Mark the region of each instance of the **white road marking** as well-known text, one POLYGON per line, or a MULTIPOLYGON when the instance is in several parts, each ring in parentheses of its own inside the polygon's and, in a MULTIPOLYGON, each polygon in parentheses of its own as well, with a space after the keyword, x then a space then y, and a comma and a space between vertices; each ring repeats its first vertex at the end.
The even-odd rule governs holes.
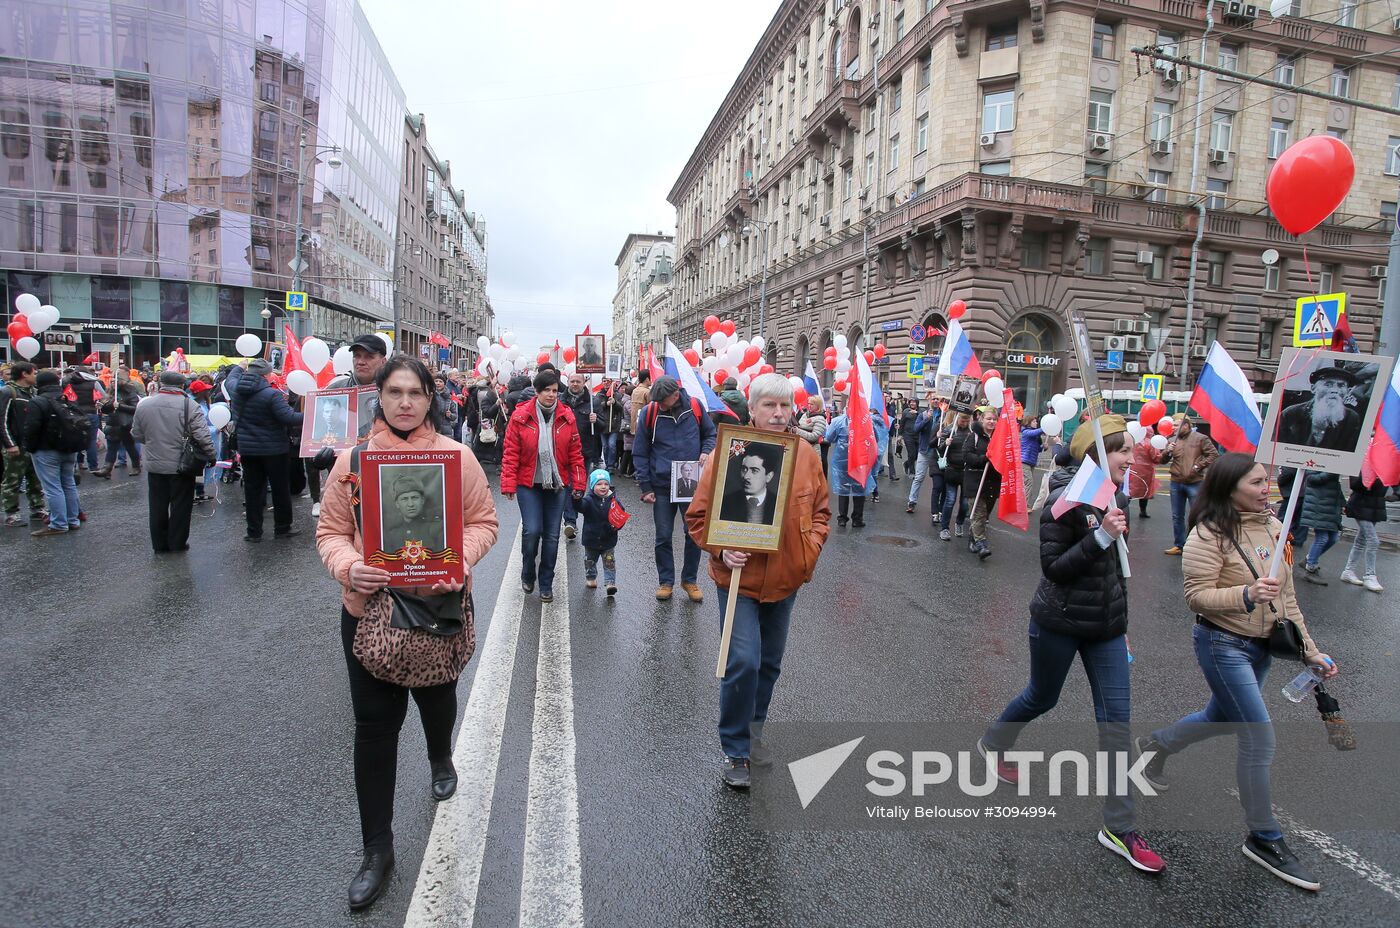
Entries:
POLYGON ((542 607, 523 862, 519 922, 521 928, 580 928, 584 924, 573 702, 568 569, 571 549, 564 547, 558 560, 554 584, 557 600, 542 607))
POLYGON ((517 530, 484 645, 477 656, 479 663, 457 737, 454 759, 460 782, 454 798, 439 804, 405 922, 405 928, 444 925, 471 927, 473 922, 485 851, 520 627, 525 600, 519 581, 522 562, 520 534, 517 530))

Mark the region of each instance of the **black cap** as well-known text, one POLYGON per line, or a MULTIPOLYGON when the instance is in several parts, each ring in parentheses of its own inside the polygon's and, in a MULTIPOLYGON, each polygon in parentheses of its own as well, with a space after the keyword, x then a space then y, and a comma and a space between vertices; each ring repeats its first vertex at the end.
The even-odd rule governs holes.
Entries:
POLYGON ((382 356, 387 356, 388 351, 386 346, 384 340, 375 334, 366 334, 358 337, 352 341, 350 345, 351 349, 360 348, 376 353, 382 356))

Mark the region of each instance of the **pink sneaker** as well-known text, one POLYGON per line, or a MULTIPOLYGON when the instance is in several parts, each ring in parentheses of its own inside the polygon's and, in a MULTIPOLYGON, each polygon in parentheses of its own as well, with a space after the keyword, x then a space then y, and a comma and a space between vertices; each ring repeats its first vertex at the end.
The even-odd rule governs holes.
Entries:
MULTIPOLYGON (((1017 766, 1003 762, 999 755, 995 766, 996 776, 1000 782, 1013 786, 1018 785, 1018 771, 1017 766)), ((977 748, 981 756, 986 759, 988 751, 980 738, 977 743, 977 748)))
POLYGON ((1144 839, 1136 832, 1125 832, 1121 836, 1115 835, 1104 827, 1098 834, 1098 843, 1128 860, 1133 867, 1141 871, 1151 873, 1161 873, 1165 868, 1165 862, 1149 848, 1144 839))

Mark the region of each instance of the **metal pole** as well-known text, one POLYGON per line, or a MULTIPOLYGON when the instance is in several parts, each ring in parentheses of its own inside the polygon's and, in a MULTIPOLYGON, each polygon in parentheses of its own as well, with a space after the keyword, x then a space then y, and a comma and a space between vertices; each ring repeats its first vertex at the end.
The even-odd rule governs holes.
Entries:
MULTIPOLYGON (((1195 105, 1190 184, 1190 196, 1196 199, 1197 227, 1191 246, 1183 335, 1183 363, 1180 370, 1180 391, 1188 390, 1190 347, 1191 341, 1200 247, 1205 230, 1207 219, 1204 200, 1196 196, 1199 173, 1200 140, 1204 99, 1204 80, 1202 75, 1197 74, 1198 85, 1195 105)), ((1201 38, 1200 56, 1203 61, 1206 57, 1207 39, 1215 24, 1209 4, 1206 9, 1206 29, 1201 38)))
POLYGON ((769 259, 769 222, 763 221, 762 231, 764 256, 763 260, 764 264, 762 272, 759 301, 760 305, 760 315, 758 331, 759 335, 765 335, 766 309, 766 286, 768 277, 769 259))
MULTIPOLYGON (((293 269, 293 291, 302 292, 302 255, 303 191, 307 142, 305 130, 300 133, 298 169, 296 192, 295 233, 293 269)), ((293 327, 299 339, 304 340, 307 333, 302 324, 303 319, 297 318, 293 327)), ((309 312, 309 306, 302 310, 302 316, 309 312)))
MULTIPOLYGON (((876 112, 876 173, 872 193, 874 200, 871 219, 880 214, 883 165, 883 155, 885 144, 885 109, 880 91, 880 69, 881 53, 876 52, 873 71, 876 112)), ((853 349, 860 352, 870 343, 870 322, 869 281, 870 276, 869 231, 869 219, 867 219, 863 231, 863 261, 862 328, 861 343, 853 349)))
POLYGON ((1400 278, 1400 222, 1393 221, 1390 243, 1382 313, 1377 336, 1377 353, 1393 355, 1400 354, 1400 287, 1395 284, 1400 278))

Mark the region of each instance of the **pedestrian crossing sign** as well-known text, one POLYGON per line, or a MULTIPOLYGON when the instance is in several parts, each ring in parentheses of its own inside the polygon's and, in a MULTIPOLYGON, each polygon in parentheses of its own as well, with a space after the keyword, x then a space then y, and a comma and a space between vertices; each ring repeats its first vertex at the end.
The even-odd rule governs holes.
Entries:
POLYGON ((1346 314, 1346 293, 1334 293, 1323 295, 1304 297, 1297 299, 1293 333, 1293 346, 1298 347, 1329 347, 1340 318, 1346 314))
POLYGON ((1163 375, 1148 374, 1141 377, 1140 390, 1140 400, 1144 403, 1161 399, 1164 379, 1163 375))
POLYGON ((926 364, 926 357, 914 354, 912 354, 906 357, 906 376, 912 380, 922 380, 926 364))
POLYGON ((307 292, 289 291, 285 293, 286 298, 285 303, 287 311, 305 311, 307 307, 307 292))

